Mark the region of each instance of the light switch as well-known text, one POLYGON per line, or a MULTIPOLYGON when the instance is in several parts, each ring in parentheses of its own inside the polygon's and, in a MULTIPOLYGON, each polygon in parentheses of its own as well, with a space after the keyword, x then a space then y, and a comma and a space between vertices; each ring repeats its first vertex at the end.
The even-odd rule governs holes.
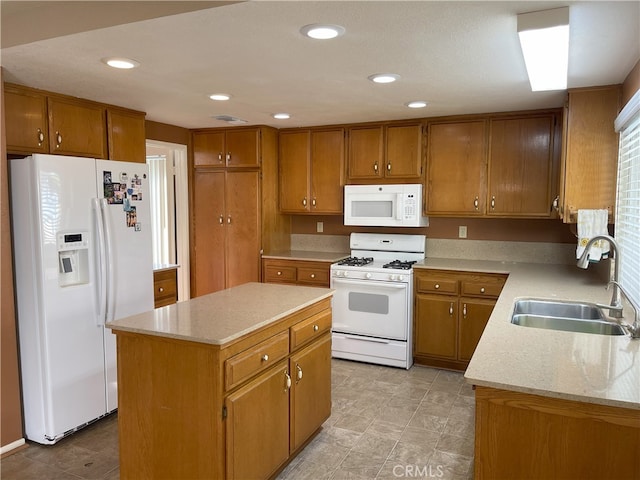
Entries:
POLYGON ((322 233, 323 231, 323 222, 317 222, 317 233, 322 233))
POLYGON ((459 238, 467 238, 467 226, 459 226, 459 238))

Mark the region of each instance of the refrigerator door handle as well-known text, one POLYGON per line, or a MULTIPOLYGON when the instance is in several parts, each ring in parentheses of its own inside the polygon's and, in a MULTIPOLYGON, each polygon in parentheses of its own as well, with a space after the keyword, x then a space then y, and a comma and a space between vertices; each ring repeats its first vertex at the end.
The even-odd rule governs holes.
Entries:
POLYGON ((93 202, 93 208, 96 216, 97 240, 98 251, 97 254, 97 262, 99 283, 98 294, 98 325, 102 325, 105 323, 107 303, 107 286, 106 250, 104 230, 104 222, 103 213, 100 204, 100 199, 94 197, 93 202))
POLYGON ((116 301, 115 294, 115 280, 116 274, 115 269, 113 241, 113 235, 108 213, 108 204, 106 199, 102 198, 100 200, 103 222, 104 227, 107 263, 107 301, 106 322, 115 319, 115 305, 116 301))

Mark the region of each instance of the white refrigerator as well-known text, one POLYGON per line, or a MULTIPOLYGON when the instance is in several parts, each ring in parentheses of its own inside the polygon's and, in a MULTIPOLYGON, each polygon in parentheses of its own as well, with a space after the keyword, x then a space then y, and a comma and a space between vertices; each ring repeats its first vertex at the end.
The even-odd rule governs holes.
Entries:
POLYGON ((39 443, 51 444, 117 408, 117 382, 115 336, 103 326, 106 322, 153 309, 152 245, 150 220, 148 167, 144 164, 52 155, 34 155, 10 161, 12 227, 14 252, 20 361, 26 438, 39 443))

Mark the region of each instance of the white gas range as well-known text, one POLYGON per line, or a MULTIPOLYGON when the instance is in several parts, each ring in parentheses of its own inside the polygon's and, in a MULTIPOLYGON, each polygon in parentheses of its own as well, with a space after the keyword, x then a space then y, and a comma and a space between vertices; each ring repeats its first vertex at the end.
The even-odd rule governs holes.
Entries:
POLYGON ((376 234, 352 233, 350 237, 351 257, 331 265, 331 286, 335 291, 332 302, 333 310, 333 324, 332 353, 334 357, 404 368, 409 368, 412 364, 413 275, 412 264, 425 258, 426 248, 426 237, 421 235, 376 234))

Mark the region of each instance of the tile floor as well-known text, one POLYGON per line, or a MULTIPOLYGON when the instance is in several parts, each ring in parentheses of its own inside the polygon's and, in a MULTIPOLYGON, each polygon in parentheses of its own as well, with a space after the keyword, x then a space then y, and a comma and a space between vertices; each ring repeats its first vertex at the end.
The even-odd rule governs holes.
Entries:
MULTIPOLYGON (((416 366, 404 370, 334 359, 332 372, 333 392, 332 415, 316 438, 278 475, 278 480, 363 479, 471 479, 473 470, 474 406, 474 392, 464 381, 461 373, 416 366)), ((29 447, 0 461, 0 478, 22 480, 119 479, 118 456, 117 417, 112 415, 49 447, 31 443, 29 447)))

